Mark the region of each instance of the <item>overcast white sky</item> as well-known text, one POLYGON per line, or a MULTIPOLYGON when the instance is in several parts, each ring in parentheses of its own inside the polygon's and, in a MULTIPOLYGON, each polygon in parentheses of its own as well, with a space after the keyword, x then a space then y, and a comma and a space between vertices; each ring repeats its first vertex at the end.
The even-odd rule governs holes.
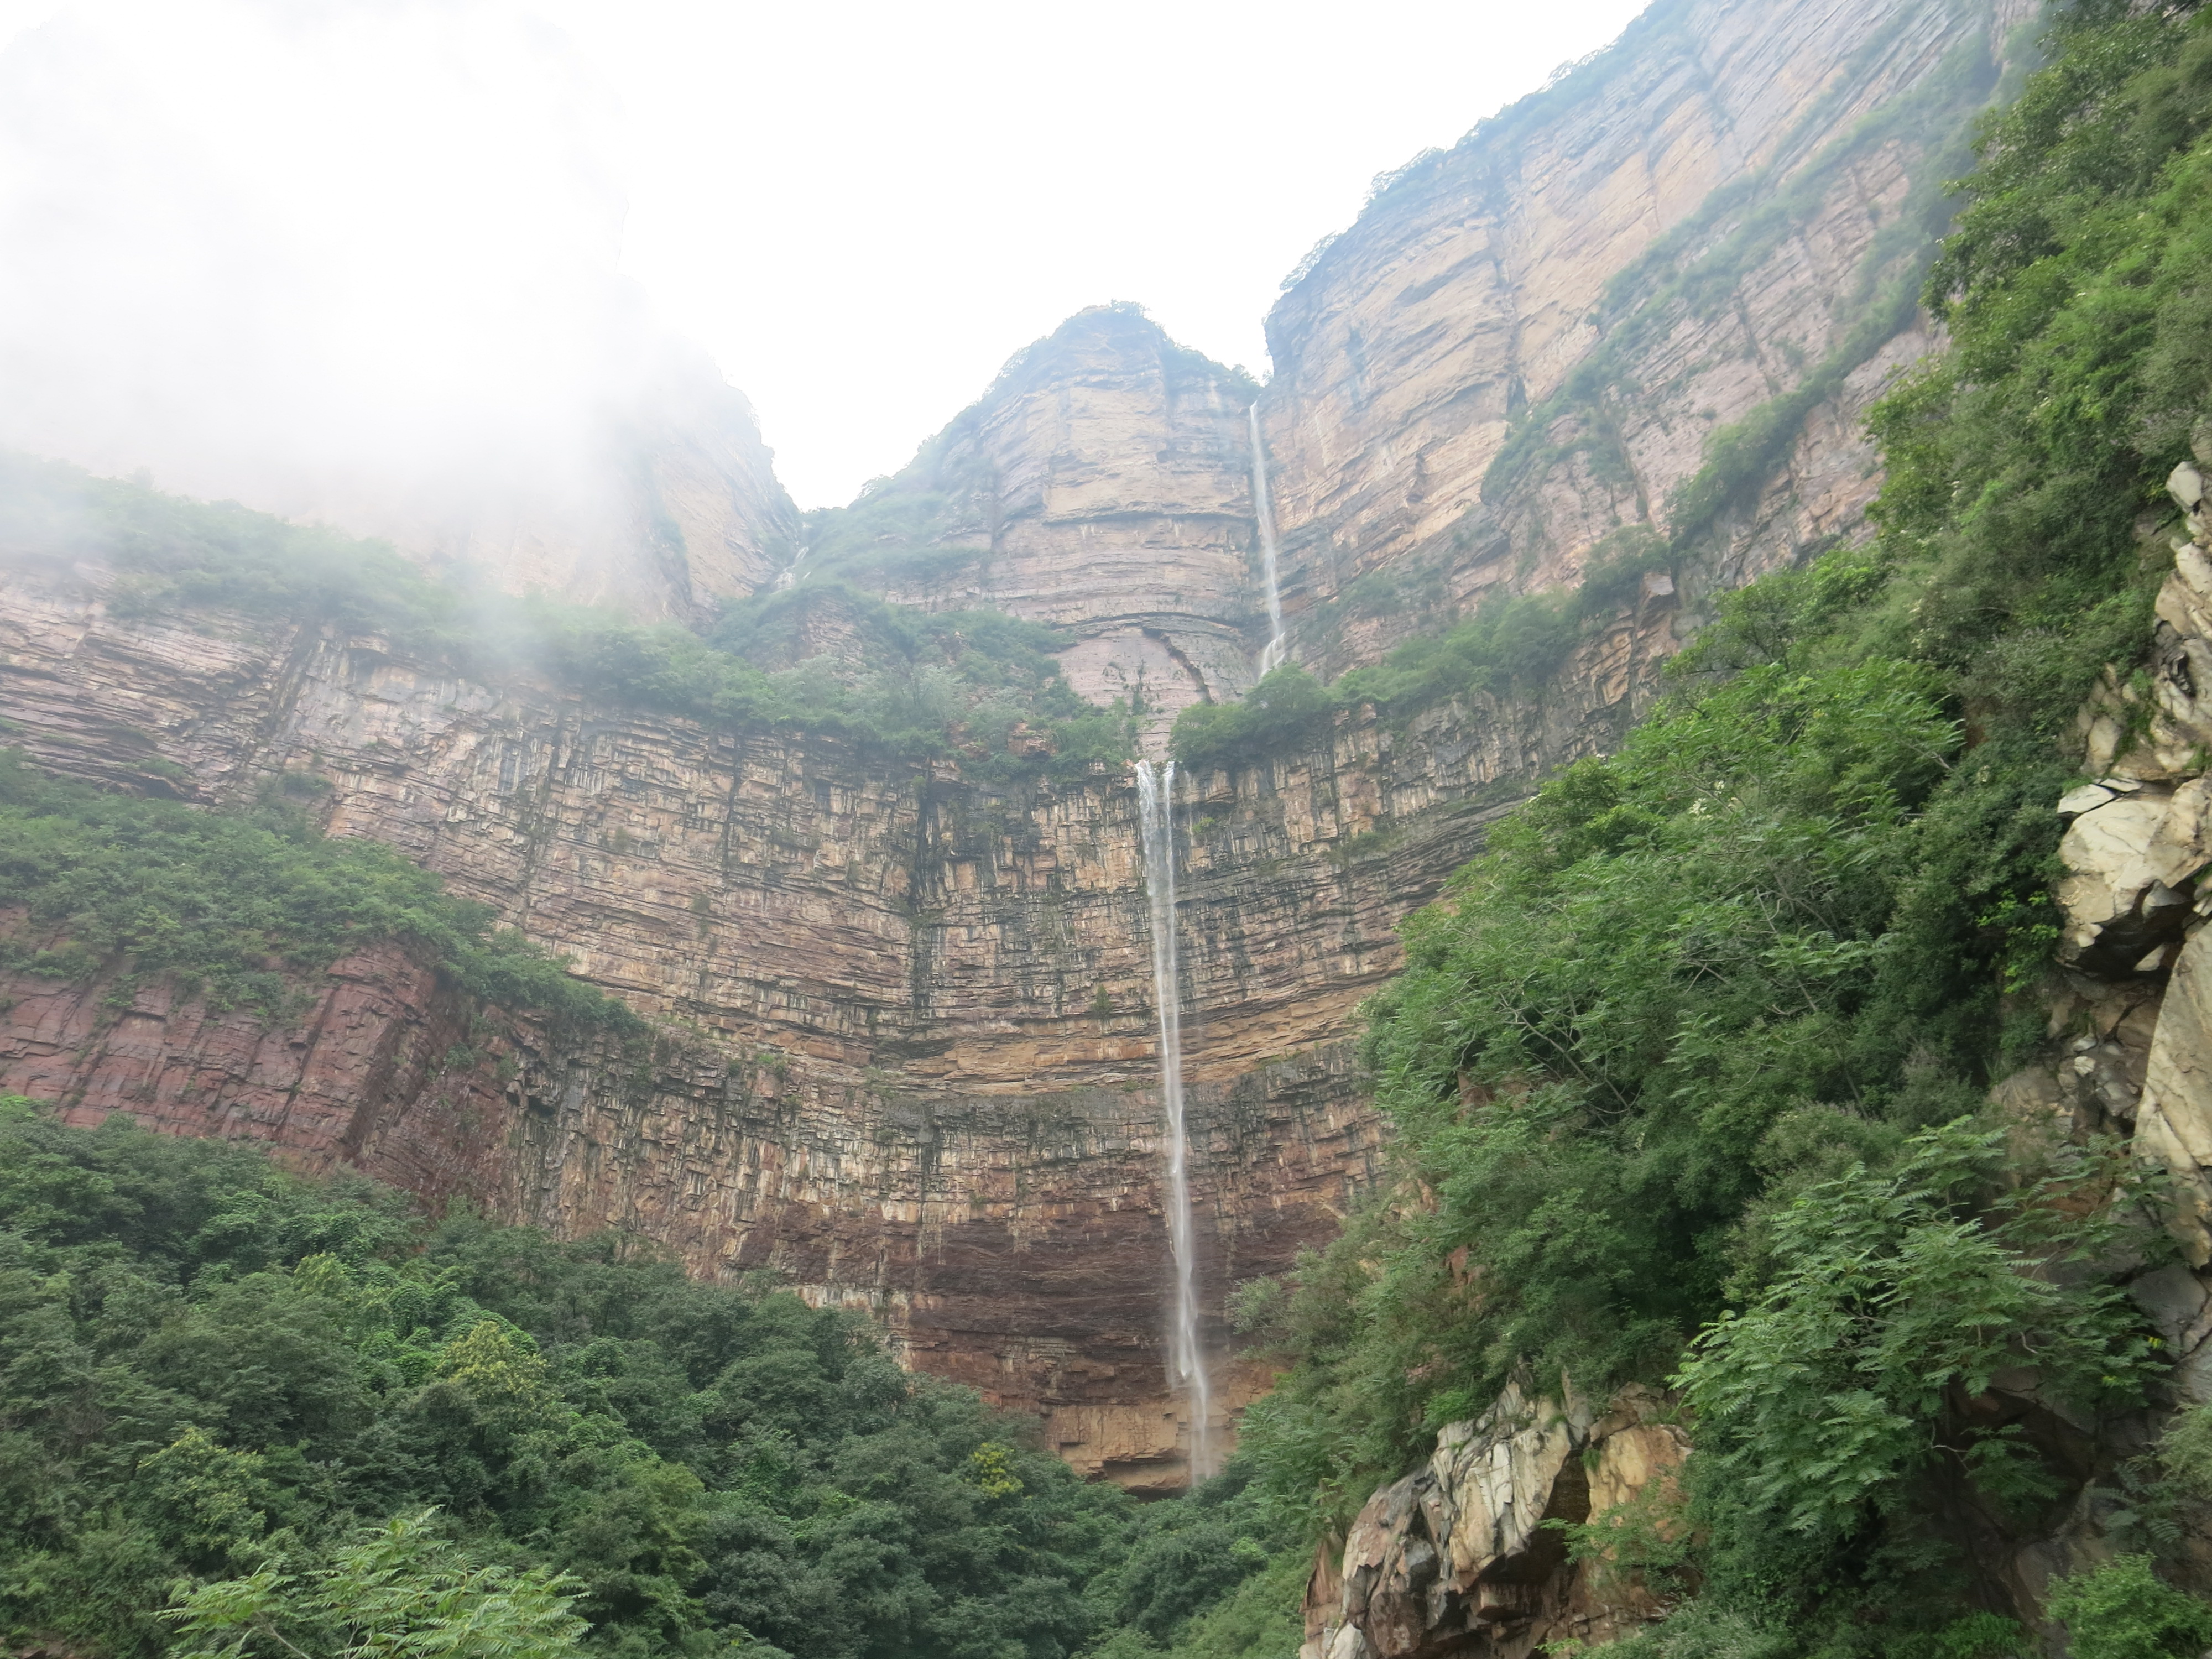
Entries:
POLYGON ((1125 1, 1122 4, 770 4, 636 0, 0 0, 0 352, 19 410, 64 379, 78 388, 39 447, 100 465, 149 465, 168 483, 162 429, 184 422, 236 447, 378 442, 365 428, 520 418, 586 362, 611 271, 634 278, 657 319, 704 346, 755 404, 782 477, 803 506, 842 502, 976 396, 1010 354, 1085 304, 1136 300, 1182 342, 1265 375, 1261 319, 1310 245, 1355 216, 1372 176, 1464 130, 1617 34, 1643 0, 1125 1))

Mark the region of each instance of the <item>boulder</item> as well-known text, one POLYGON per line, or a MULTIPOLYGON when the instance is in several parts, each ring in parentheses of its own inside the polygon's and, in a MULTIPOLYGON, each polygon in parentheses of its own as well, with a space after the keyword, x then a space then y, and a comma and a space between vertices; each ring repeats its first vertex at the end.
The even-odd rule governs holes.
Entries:
POLYGON ((2201 932, 2187 940, 2175 964, 2151 1044, 2145 1083, 2136 1114, 2135 1147, 2142 1159, 2171 1173, 2174 1232, 2190 1264, 2201 1268, 2212 1261, 2212 938, 2201 932))
POLYGON ((1678 1468, 1690 1449, 1681 1429, 1664 1420, 1663 1402, 1644 1389, 1626 1390, 1599 1419, 1568 1389, 1564 1402, 1530 1395, 1511 1384, 1481 1418, 1446 1425, 1425 1467, 1374 1493, 1346 1536, 1340 1569, 1323 1554, 1308 1586, 1304 1659, 1431 1659, 1451 1652, 1514 1658, 1565 1633, 1582 1639, 1617 1632, 1656 1611, 1632 1585, 1611 1586, 1603 1598, 1569 1559, 1565 1535, 1549 1522, 1580 1522, 1632 1499, 1678 1468))
POLYGON ((2093 804, 2083 789, 2069 792, 2061 805, 2075 811, 2059 848, 2068 872, 2057 889, 2065 925, 2061 957, 2104 977, 2118 977, 2133 971, 2143 957, 2179 938, 2193 902, 2192 882, 2212 857, 2212 779, 2196 777, 2173 789, 2151 785, 2093 804))

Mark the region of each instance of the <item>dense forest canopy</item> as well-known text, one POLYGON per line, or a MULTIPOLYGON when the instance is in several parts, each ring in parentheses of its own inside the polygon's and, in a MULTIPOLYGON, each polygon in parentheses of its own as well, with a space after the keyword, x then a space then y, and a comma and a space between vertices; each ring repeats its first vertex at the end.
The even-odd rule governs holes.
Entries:
MULTIPOLYGON (((1086 1485, 969 1392, 899 1370, 865 1319, 756 1285, 707 1285, 620 1238, 568 1244, 458 1214, 427 1223, 398 1194, 363 1182, 307 1182, 272 1168, 256 1149, 153 1136, 115 1118, 97 1130, 62 1128, 15 1098, 0 1103, 0 1612, 10 1634, 95 1654, 568 1653, 792 1655, 793 1659, 1044 1659, 1079 1650, 1103 1631, 1170 1638, 1200 1608, 1252 1576, 1279 1540, 1234 1476, 1190 1501, 1140 1508, 1112 1487, 1086 1485)), ((1282 1635, 1281 1606, 1230 1610, 1282 1635)))

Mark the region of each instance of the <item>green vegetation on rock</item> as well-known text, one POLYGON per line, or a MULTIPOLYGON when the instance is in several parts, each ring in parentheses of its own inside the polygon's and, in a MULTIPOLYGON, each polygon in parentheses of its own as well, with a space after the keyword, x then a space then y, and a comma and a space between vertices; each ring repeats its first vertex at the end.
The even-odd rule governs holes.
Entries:
POLYGON ((1397 647, 1382 663, 1355 670, 1325 685, 1293 662, 1273 671, 1239 703, 1194 703, 1179 714, 1172 732, 1173 753, 1184 765, 1234 767, 1299 751, 1324 738, 1339 714, 1370 704, 1395 721, 1445 701, 1540 696, 1577 645, 1635 602, 1644 574, 1668 568, 1673 556, 1655 533, 1638 525, 1619 531, 1594 550, 1580 585, 1571 591, 1499 597, 1481 605, 1471 617, 1443 633, 1417 637, 1397 647))
POLYGON ((114 972, 113 997, 125 999, 145 981, 168 974, 216 1011, 244 1006, 276 1017, 289 1006, 301 981, 361 947, 394 939, 422 951, 469 992, 510 1009, 545 1013, 562 1024, 634 1031, 641 1024, 623 1006, 568 974, 561 963, 511 931, 496 930, 489 908, 447 894, 441 880, 379 842, 324 838, 279 787, 247 808, 225 811, 107 793, 40 773, 11 750, 0 751, 0 890, 22 919, 0 928, 0 966, 43 977, 82 980, 114 972))
POLYGON ((774 653, 775 623, 790 614, 791 600, 778 594, 735 605, 712 642, 677 624, 641 623, 616 611, 497 593, 465 580, 438 580, 382 544, 295 525, 229 503, 204 504, 54 464, 0 453, 0 538, 18 556, 90 560, 118 573, 109 606, 120 617, 210 622, 228 612, 378 637, 397 648, 495 684, 531 676, 608 702, 658 709, 725 728, 787 729, 833 734, 903 758, 957 753, 985 777, 1085 770, 1092 758, 1121 758, 1128 750, 1127 722, 1074 697, 1045 652, 1053 630, 993 612, 969 611, 938 617, 875 602, 872 656, 859 665, 823 657, 761 665, 750 653, 774 653), (1006 740, 1018 723, 1032 740, 1016 750, 1006 740))
MULTIPOLYGON (((1689 1602, 1621 1655, 1879 1656, 2016 1652, 2020 1633, 1960 1614, 1996 1593, 1948 1518, 1963 1504, 2038 1536, 2084 1498, 2063 1457, 1962 1410, 1996 1372, 2033 1353, 2045 1396, 2087 1420, 2124 1415, 2150 1397, 2164 1361, 2118 1280, 2167 1249, 2133 1160, 2106 1140, 2072 1141, 1990 1104, 1988 1089, 2044 1042, 2060 793, 2079 775, 2075 716, 2105 664, 2130 665, 2144 648, 2172 514, 2160 488, 2212 401, 2212 11, 2087 0, 2058 16, 2047 67, 1990 123, 1929 291, 1953 344, 1892 389, 1871 420, 1889 467, 1874 539, 1731 595, 1622 750, 1558 775, 1407 929, 1407 970, 1370 1005, 1369 1052, 1407 1176, 1283 1285, 1249 1287, 1241 1316, 1293 1370, 1249 1416, 1243 1452, 1261 1482, 1329 1525, 1422 1455, 1440 1423, 1475 1414, 1506 1382, 1673 1384, 1699 1449, 1687 1468, 1689 1602)), ((2066 1581, 2051 1601, 2081 1653, 2194 1654, 2203 1611, 2154 1571, 2203 1486, 2201 1426, 2188 1418, 2098 1513, 2138 1554, 2066 1581)))

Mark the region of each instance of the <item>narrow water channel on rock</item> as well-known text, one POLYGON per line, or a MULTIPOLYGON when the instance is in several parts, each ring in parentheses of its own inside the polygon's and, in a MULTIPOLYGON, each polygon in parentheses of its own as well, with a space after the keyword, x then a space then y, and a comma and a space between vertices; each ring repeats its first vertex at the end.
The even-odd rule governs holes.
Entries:
POLYGON ((1251 450, 1251 483, 1255 517, 1262 557, 1265 599, 1271 635, 1260 658, 1260 671, 1263 675, 1281 664, 1286 653, 1279 574, 1279 552, 1262 434, 1255 401, 1247 410, 1251 450))
POLYGON ((1170 1366, 1175 1380, 1187 1394, 1192 1428, 1190 1465, 1193 1482, 1210 1475, 1210 1387, 1200 1341, 1180 1028, 1180 975, 1176 931, 1175 848, 1172 809, 1174 763, 1137 762, 1143 859, 1149 905, 1152 957, 1159 1040, 1162 1097, 1168 1131, 1170 1240, 1175 1269, 1175 1291, 1170 1336, 1170 1366))

